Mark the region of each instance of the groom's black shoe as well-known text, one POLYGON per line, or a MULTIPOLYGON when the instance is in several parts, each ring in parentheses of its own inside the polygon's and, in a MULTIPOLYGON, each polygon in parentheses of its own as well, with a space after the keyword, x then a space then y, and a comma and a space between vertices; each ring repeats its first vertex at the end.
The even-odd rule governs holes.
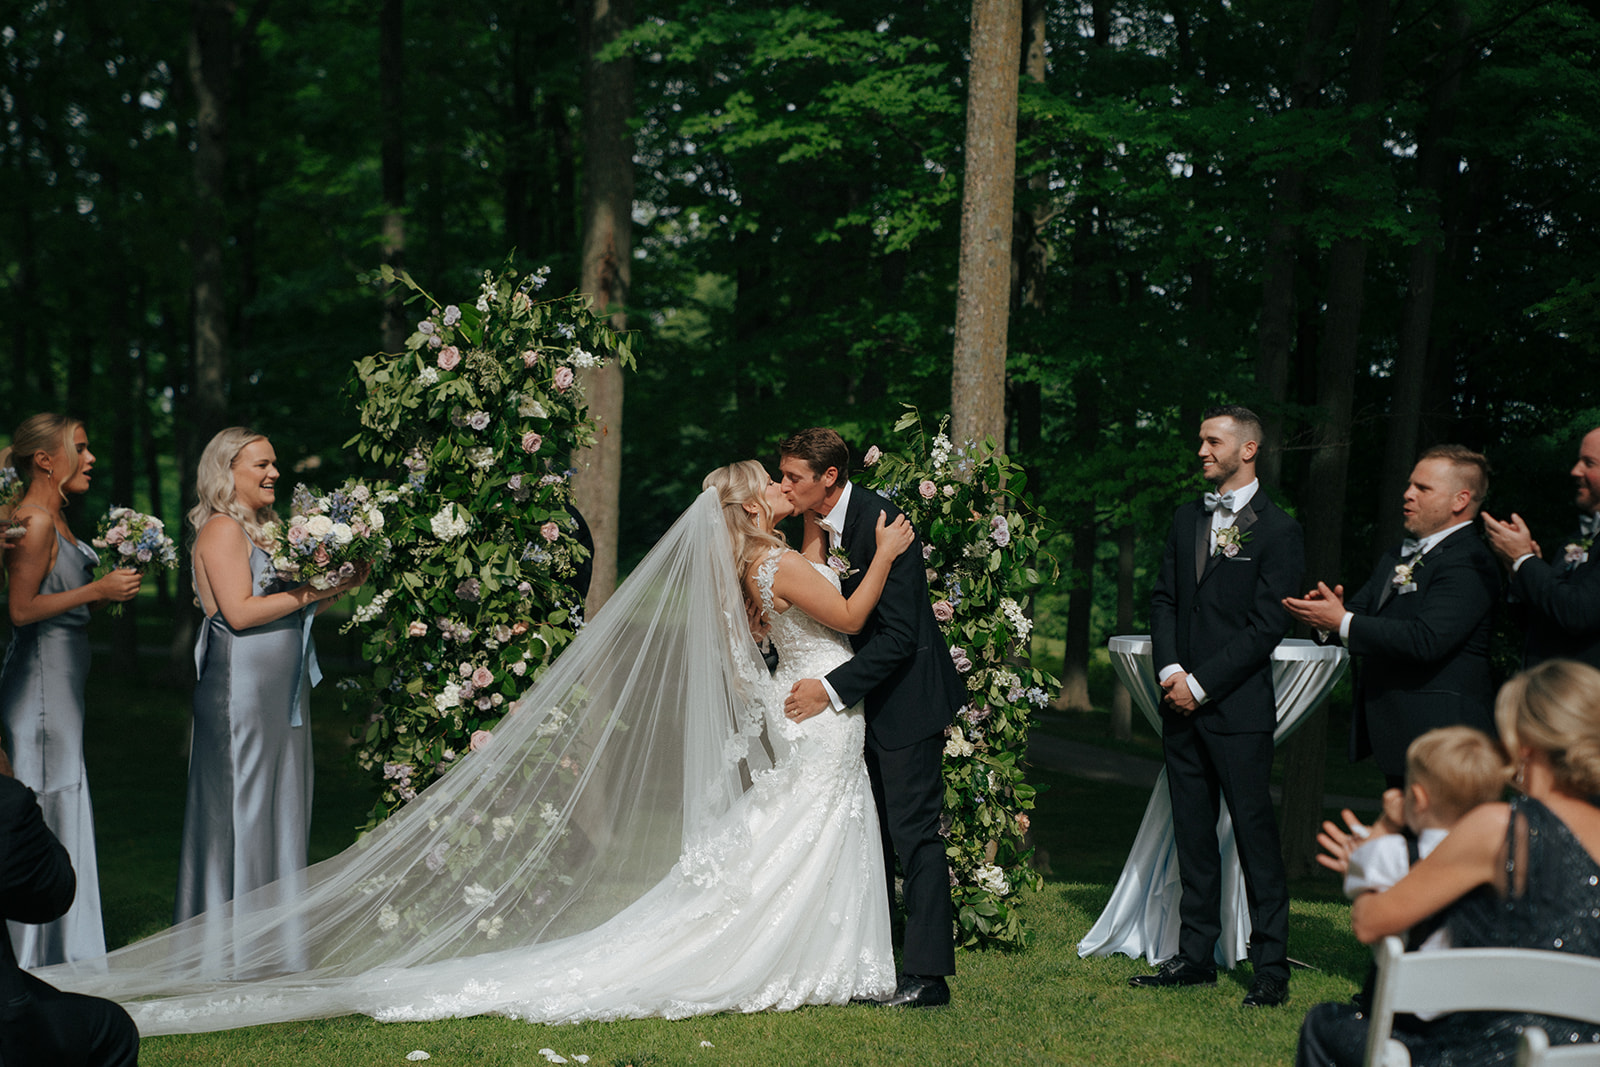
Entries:
POLYGON ((1129 985, 1138 988, 1158 988, 1200 985, 1215 985, 1217 978, 1214 968, 1205 968, 1193 965, 1175 957, 1167 961, 1153 974, 1134 976, 1128 979, 1129 985))
POLYGON ((921 976, 908 974, 901 977, 894 994, 879 1003, 888 1006, 929 1007, 945 1005, 950 1002, 950 990, 943 976, 921 976))
POLYGON ((1283 1005, 1289 997, 1287 980, 1268 974, 1256 976, 1242 1002, 1243 1007, 1273 1007, 1283 1005))

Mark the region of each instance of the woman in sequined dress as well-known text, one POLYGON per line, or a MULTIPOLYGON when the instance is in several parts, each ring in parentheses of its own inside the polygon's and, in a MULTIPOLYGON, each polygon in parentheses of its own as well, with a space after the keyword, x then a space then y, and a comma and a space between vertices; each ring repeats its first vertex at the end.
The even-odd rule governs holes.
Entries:
MULTIPOLYGON (((1361 896, 1352 907, 1352 928, 1362 942, 1372 944, 1442 911, 1456 947, 1509 947, 1600 954, 1600 809, 1590 799, 1600 794, 1600 670, 1571 661, 1550 660, 1516 676, 1501 689, 1496 702, 1496 726, 1516 768, 1517 795, 1508 803, 1484 804, 1466 815, 1436 849, 1389 891, 1361 896)), ((1513 1062, 1518 1031, 1533 1024, 1546 1030, 1552 1045, 1600 1042, 1600 1027, 1534 1013, 1451 1013, 1428 1023, 1397 1024, 1394 1036, 1409 1047, 1413 1064, 1460 1065, 1513 1062)), ((1314 1006, 1303 1023, 1296 1063, 1304 1067, 1362 1063, 1368 1020, 1350 1004, 1327 1003, 1314 1006)))

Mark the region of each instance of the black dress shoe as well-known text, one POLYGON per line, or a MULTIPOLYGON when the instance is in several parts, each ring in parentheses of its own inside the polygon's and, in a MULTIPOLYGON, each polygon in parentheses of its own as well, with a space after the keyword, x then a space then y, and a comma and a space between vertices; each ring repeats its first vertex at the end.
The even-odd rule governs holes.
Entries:
POLYGON ((1253 980, 1250 988, 1241 1005, 1248 1007, 1262 1006, 1267 1007, 1280 1006, 1288 1000, 1289 993, 1286 979, 1271 975, 1257 975, 1253 980))
POLYGON ((903 975, 893 995, 879 1002, 885 1006, 930 1007, 945 1005, 950 1002, 950 991, 945 978, 940 976, 903 975))
POLYGON ((1128 981, 1129 985, 1138 988, 1158 988, 1203 985, 1215 985, 1217 978, 1215 969, 1196 966, 1174 957, 1165 963, 1153 974, 1132 976, 1128 981))

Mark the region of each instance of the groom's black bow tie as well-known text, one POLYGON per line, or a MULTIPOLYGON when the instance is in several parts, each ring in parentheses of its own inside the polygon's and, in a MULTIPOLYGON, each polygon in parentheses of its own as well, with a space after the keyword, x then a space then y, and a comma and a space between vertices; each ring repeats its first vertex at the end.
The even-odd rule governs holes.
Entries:
POLYGON ((1220 495, 1213 492, 1204 493, 1204 506, 1207 511, 1213 513, 1220 507, 1229 512, 1234 512, 1237 500, 1235 490, 1220 495))

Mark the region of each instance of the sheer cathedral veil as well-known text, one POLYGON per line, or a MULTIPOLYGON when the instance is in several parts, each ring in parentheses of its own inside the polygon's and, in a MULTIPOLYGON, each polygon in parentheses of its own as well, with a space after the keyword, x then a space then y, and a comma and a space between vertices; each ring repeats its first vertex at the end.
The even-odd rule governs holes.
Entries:
MULTIPOLYGON (((113 998, 127 1006, 144 1034, 195 1032, 372 1010, 374 977, 441 961, 539 945, 591 929, 622 910, 662 879, 763 771, 771 767, 781 739, 763 734, 764 703, 773 697, 767 670, 752 640, 717 491, 709 488, 683 514, 599 613, 496 727, 490 745, 460 757, 453 769, 396 814, 340 855, 100 959, 42 969, 37 975, 61 988, 113 998)), ((725 837, 739 820, 722 820, 715 831, 725 837)))

